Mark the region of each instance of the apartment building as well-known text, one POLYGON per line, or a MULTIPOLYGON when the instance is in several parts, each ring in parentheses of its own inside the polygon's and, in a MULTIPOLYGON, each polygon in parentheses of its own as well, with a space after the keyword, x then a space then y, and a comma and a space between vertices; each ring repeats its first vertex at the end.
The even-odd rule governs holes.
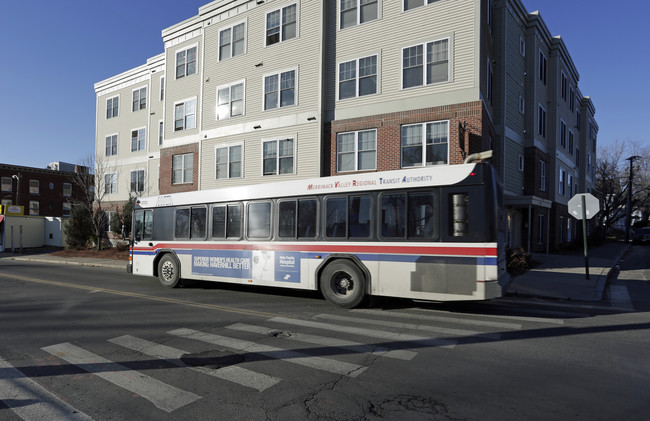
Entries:
POLYGON ((96 84, 97 102, 96 156, 107 163, 104 186, 108 200, 118 204, 130 195, 150 195, 341 174, 460 163, 471 153, 493 149, 492 161, 502 174, 508 211, 510 245, 533 250, 550 248, 571 240, 576 230, 567 219, 566 202, 573 192, 590 190, 592 182, 586 166, 596 158, 591 152, 597 129, 592 101, 579 95, 577 71, 561 38, 551 36, 539 14, 527 12, 519 0, 265 0, 218 0, 201 7, 196 16, 161 31, 165 53, 147 60, 147 64, 96 84), (567 230, 551 230, 551 220, 561 220, 567 230), (535 76, 543 67, 545 80, 535 76))

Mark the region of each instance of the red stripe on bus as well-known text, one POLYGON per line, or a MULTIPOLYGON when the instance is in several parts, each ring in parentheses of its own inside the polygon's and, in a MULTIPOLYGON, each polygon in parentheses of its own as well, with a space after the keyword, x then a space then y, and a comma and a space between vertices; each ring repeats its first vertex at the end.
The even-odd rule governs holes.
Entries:
POLYGON ((133 249, 136 251, 156 251, 160 249, 207 250, 270 250, 304 252, 319 253, 345 253, 352 254, 356 253, 393 254, 438 255, 467 256, 497 256, 497 247, 461 247, 457 246, 453 247, 409 246, 372 246, 356 245, 352 246, 348 245, 315 246, 297 245, 284 245, 276 243, 270 244, 239 244, 235 243, 229 244, 181 244, 183 243, 171 244, 162 243, 152 247, 138 247, 133 249))

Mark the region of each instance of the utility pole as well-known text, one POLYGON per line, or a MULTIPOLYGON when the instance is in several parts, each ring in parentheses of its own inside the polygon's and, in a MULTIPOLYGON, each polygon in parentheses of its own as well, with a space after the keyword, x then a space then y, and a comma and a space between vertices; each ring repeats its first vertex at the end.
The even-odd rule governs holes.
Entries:
POLYGON ((630 161, 629 174, 628 189, 626 209, 626 222, 625 241, 627 244, 630 240, 630 232, 632 213, 632 205, 633 171, 633 160, 640 158, 640 156, 632 156, 625 159, 630 161))

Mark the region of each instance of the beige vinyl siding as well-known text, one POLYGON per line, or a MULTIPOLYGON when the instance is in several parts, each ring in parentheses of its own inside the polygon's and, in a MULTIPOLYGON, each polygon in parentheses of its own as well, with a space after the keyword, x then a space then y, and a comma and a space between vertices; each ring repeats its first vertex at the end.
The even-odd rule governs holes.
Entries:
MULTIPOLYGON (((383 0, 380 19, 334 32, 336 49, 327 56, 334 55, 334 62, 328 62, 327 99, 334 99, 336 106, 336 119, 375 114, 387 111, 397 111, 479 100, 480 96, 476 75, 479 71, 477 39, 478 25, 476 1, 472 0, 442 1, 403 13, 401 1, 383 0), (444 39, 449 38, 450 64, 450 82, 402 89, 402 49, 422 43, 444 39), (379 52, 380 84, 380 94, 339 101, 336 97, 338 63, 355 58, 368 56, 379 52)), ((334 15, 338 20, 338 12, 334 9, 339 2, 329 2, 328 17, 334 15)), ((328 31, 334 25, 328 24, 328 31)), ((331 34, 328 41, 332 42, 331 34)))
MULTIPOLYGON (((514 14, 512 10, 507 9, 505 27, 506 25, 506 73, 505 71, 506 85, 505 120, 510 128, 518 133, 523 134, 525 127, 525 116, 520 111, 520 97, 526 98, 525 84, 526 82, 526 58, 520 54, 520 41, 525 38, 525 25, 514 14)), ((525 103, 526 111, 530 111, 534 107, 536 113, 536 103, 525 103)))
POLYGON ((244 133, 227 136, 217 139, 207 139, 201 142, 201 190, 237 185, 257 184, 303 178, 320 177, 320 124, 308 124, 303 125, 267 130, 262 133, 244 133), (294 174, 262 176, 262 144, 263 140, 284 139, 294 137, 294 174), (225 179, 216 180, 215 175, 216 160, 215 155, 215 148, 234 144, 243 144, 243 173, 241 178, 225 179))
POLYGON ((166 47, 166 68, 165 72, 166 76, 165 105, 165 139, 171 140, 194 135, 198 135, 201 125, 201 82, 203 65, 202 46, 202 36, 199 35, 177 44, 166 47), (196 97, 196 127, 193 129, 174 131, 174 121, 175 103, 196 97), (176 53, 185 49, 192 48, 195 45, 197 49, 196 56, 196 73, 177 79, 176 78, 176 53))

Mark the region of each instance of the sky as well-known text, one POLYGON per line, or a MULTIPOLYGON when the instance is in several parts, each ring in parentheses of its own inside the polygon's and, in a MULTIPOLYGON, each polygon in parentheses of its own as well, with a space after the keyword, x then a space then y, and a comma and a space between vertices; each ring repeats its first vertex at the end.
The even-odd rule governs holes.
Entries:
MULTIPOLYGON (((43 168, 53 161, 84 163, 94 153, 96 102, 93 84, 144 64, 147 59, 164 52, 161 30, 198 14, 198 8, 210 0, 31 0, 0 1, 0 149, 0 163, 43 168)), ((650 4, 647 0, 622 0, 614 4, 604 0, 522 0, 529 12, 539 10, 552 35, 561 35, 580 74, 579 88, 583 95, 591 97, 596 109, 600 146, 617 141, 635 141, 650 145, 650 133, 644 120, 650 117, 650 47, 650 26, 647 21, 650 4)))

